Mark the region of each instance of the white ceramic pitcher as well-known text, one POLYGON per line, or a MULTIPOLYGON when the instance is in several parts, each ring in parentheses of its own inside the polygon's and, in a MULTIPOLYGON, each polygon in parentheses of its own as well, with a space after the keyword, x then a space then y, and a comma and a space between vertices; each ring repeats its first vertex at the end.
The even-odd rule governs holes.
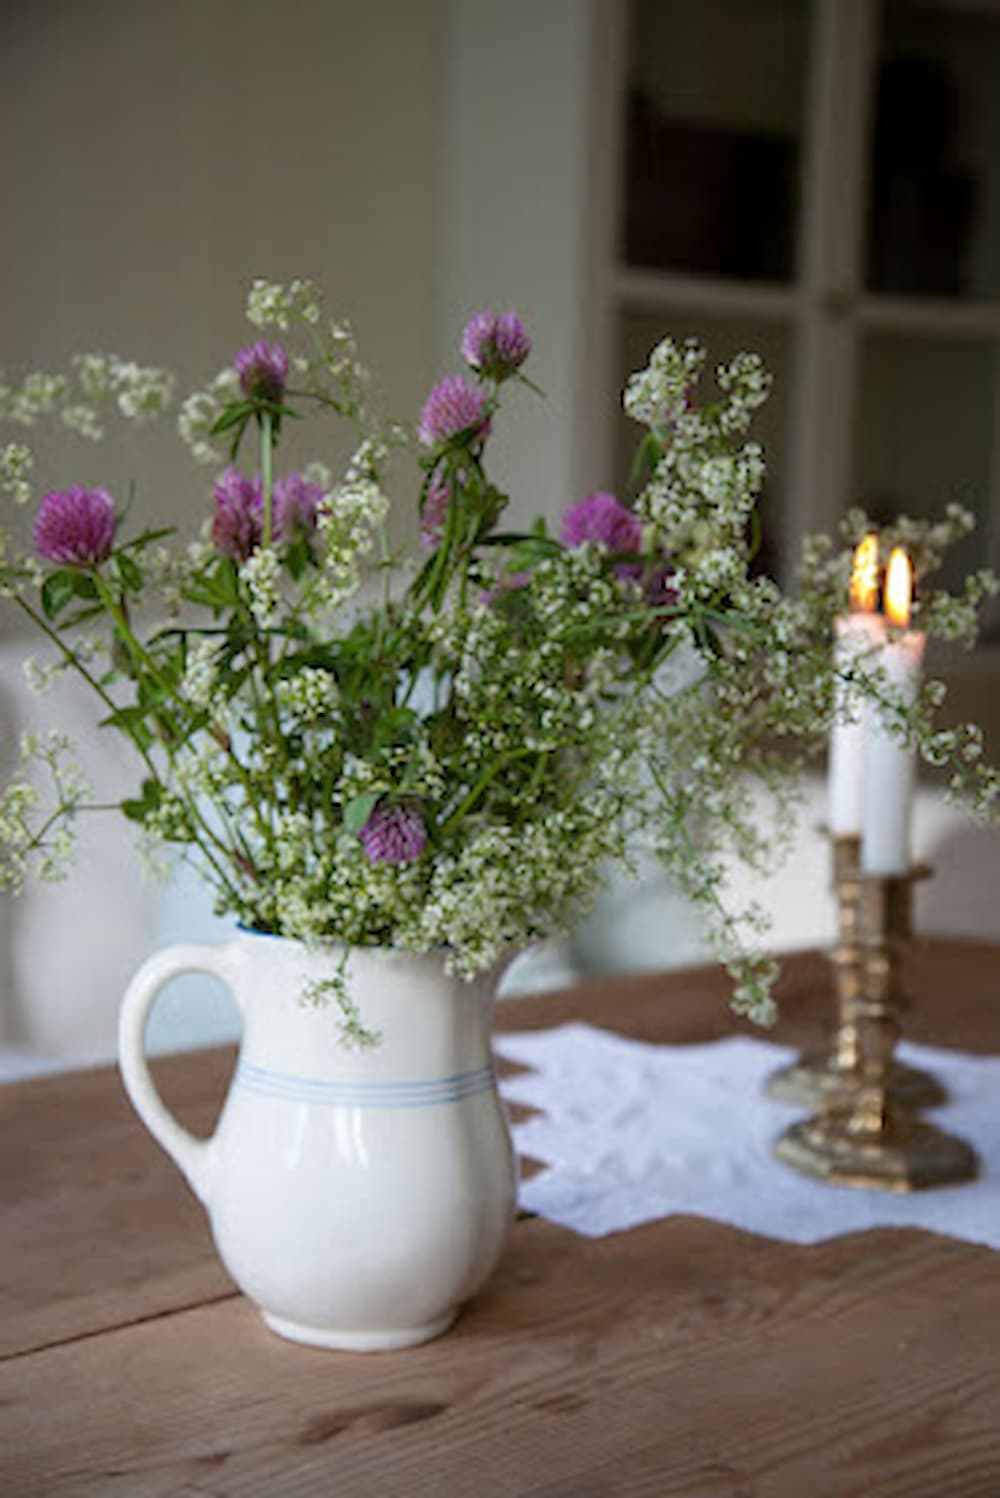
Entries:
POLYGON ((273 1330, 294 1340, 331 1348, 373 1350, 410 1346, 441 1334, 493 1270, 501 1253, 514 1209, 516 1173, 509 1135, 492 1068, 489 1032, 496 973, 469 983, 447 975, 440 957, 382 949, 353 949, 347 961, 347 984, 366 1026, 381 1031, 381 1045, 365 1052, 347 1049, 339 1039, 335 1006, 312 1008, 302 998, 307 984, 330 976, 341 956, 338 949, 315 950, 282 938, 246 933, 221 946, 175 946, 153 957, 136 974, 123 1000, 119 1033, 120 1066, 127 1091, 143 1122, 177 1164, 209 1212, 215 1241, 227 1269, 273 1330), (145 1020, 160 988, 176 974, 205 970, 227 983, 244 1017, 239 1063, 214 1136, 205 1142, 194 1138, 170 1116, 153 1085, 144 1054, 145 1020))

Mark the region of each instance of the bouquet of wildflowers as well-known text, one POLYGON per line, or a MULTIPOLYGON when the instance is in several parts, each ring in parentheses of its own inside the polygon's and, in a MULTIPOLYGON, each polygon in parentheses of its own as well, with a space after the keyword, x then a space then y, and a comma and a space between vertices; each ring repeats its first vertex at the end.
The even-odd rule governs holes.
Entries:
MULTIPOLYGON (((506 496, 487 474, 488 441, 509 392, 530 398, 528 334, 515 313, 480 312, 460 340, 465 373, 446 376, 429 394, 416 428, 421 556, 396 556, 387 531, 386 466, 408 434, 374 420, 349 328, 326 321, 311 286, 255 283, 247 312, 260 334, 209 387, 183 402, 178 427, 196 459, 215 466, 202 533, 185 545, 162 528, 131 533, 117 496, 80 486, 46 492, 37 503, 30 550, 19 556, 8 538, 2 566, 2 592, 50 641, 53 663, 86 679, 108 731, 125 736, 137 757, 136 788, 120 804, 148 846, 170 845, 197 865, 223 910, 249 928, 315 943, 446 950, 455 969, 473 975, 509 950, 562 931, 593 901, 610 866, 630 858, 638 832, 701 906, 736 980, 736 1005, 766 1019, 772 964, 759 946, 753 914, 727 909, 723 870, 728 852, 764 864, 774 855, 781 816, 761 821, 754 787, 766 786, 785 808, 791 771, 829 726, 834 709, 831 623, 845 592, 844 555, 812 545, 806 587, 793 599, 751 569, 763 456, 747 432, 770 382, 758 358, 744 354, 716 372, 717 400, 694 402, 705 354, 694 344, 662 343, 625 390, 625 409, 643 428, 632 501, 596 492, 567 507, 558 534, 505 529, 506 496), (305 416, 347 427, 353 454, 338 477, 321 460, 291 472, 282 463, 282 435, 305 416)), ((170 404, 170 378, 109 357, 83 356, 65 377, 34 376, 0 388, 0 415, 17 428, 52 414, 85 436, 99 436, 103 408, 114 404, 128 417, 156 416, 170 404)), ((25 746, 42 765, 53 796, 27 768, 13 779, 0 806, 3 882, 16 888, 30 872, 59 873, 70 828, 89 800, 58 739, 25 746)), ((929 721, 930 694, 916 709, 899 707, 900 733, 919 739, 927 755, 970 769, 969 736, 937 734, 929 721)), ((29 448, 14 440, 0 451, 0 480, 16 502, 35 499, 29 448)), ((947 607, 928 593, 927 610, 948 634, 968 632, 988 578, 947 607)), ((927 558, 965 522, 957 518, 922 534, 927 558)), ((344 993, 336 993, 350 1037, 367 1034, 344 993)), ((995 777, 974 765, 981 802, 996 800, 995 777)), ((864 686, 891 710, 884 683, 860 670, 864 686)))

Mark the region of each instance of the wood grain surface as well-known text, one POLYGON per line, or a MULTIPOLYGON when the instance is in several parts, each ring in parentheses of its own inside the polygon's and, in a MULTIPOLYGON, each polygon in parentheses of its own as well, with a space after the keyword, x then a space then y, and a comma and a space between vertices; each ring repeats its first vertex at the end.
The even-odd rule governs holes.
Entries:
MULTIPOLYGON (((1000 1254, 921 1232, 883 1231, 806 1247, 778 1243, 693 1218, 677 1218, 590 1242, 540 1220, 518 1221, 500 1272, 447 1336, 419 1350, 364 1356, 306 1350, 272 1337, 217 1263, 203 1212, 128 1108, 115 1075, 105 1069, 0 1088, 0 1498, 172 1498, 202 1494, 274 1498, 424 1498, 605 1498, 1000 1498, 1000 1254)), ((723 975, 702 970, 608 981, 500 1007, 503 1025, 520 1029, 582 1018, 644 1038, 688 1042, 732 1030, 723 975)), ((913 1037, 983 1051, 1000 1051, 1000 947, 934 942, 915 947, 910 965, 913 1037)), ((208 1131, 224 1091, 232 1054, 206 1051, 157 1065, 163 1092, 188 1126, 208 1131)), ((778 1038, 795 1044, 813 1037, 830 1001, 825 962, 810 954, 787 960, 778 1038)))

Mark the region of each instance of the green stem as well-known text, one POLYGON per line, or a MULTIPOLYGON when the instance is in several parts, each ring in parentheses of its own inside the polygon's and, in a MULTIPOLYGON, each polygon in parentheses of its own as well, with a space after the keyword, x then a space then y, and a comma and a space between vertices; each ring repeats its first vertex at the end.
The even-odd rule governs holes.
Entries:
POLYGON ((527 747, 502 756, 482 775, 456 810, 446 820, 440 829, 441 835, 447 834, 455 824, 461 820, 477 802, 490 784, 507 766, 531 755, 540 753, 537 749, 527 747))
MULTIPOLYGON (((95 569, 92 575, 101 597, 137 667, 146 669, 163 691, 188 714, 191 706, 174 684, 165 678, 153 658, 134 634, 123 611, 118 605, 105 581, 95 569)), ((260 816, 248 772, 236 754, 229 735, 221 725, 210 722, 208 730, 212 737, 223 749, 240 778, 247 796, 247 803, 260 830, 266 834, 267 829, 260 816)), ((225 849, 225 844, 215 837, 216 846, 225 849)), ((168 757, 173 764, 173 757, 168 748, 168 757)), ((105 695, 106 699, 114 709, 114 705, 105 695)), ((198 820, 205 824, 199 813, 198 820)), ((97 684, 88 678, 99 691, 97 684)))
MULTIPOLYGON (((88 685, 111 713, 117 715, 118 711, 117 705, 99 682, 45 619, 43 615, 39 614, 21 597, 17 596, 15 601, 39 629, 58 649, 66 660, 88 685)), ((132 738, 133 745, 142 758, 150 774, 158 783, 162 783, 157 767, 144 747, 132 738)))
POLYGON ((273 523, 273 423, 271 413, 263 409, 259 415, 261 435, 261 475, 263 495, 263 545, 266 549, 272 545, 273 523))
POLYGON ((122 608, 98 569, 93 568, 91 575, 102 601, 137 668, 145 669, 166 693, 187 710, 188 705, 175 686, 164 677, 155 660, 142 645, 134 633, 122 608))
MULTIPOLYGON (((228 877, 225 867, 215 856, 203 836, 199 836, 196 843, 200 855, 210 867, 221 889, 232 904, 232 908, 236 909, 239 904, 239 898, 236 890, 228 877)), ((228 849, 218 839, 212 838, 228 861, 232 856, 232 852, 228 849)))
POLYGON ((298 389, 287 388, 285 396, 300 399, 309 399, 333 411, 338 415, 351 422, 357 431, 361 431, 357 408, 353 403, 339 401, 318 391, 304 388, 298 389))
POLYGON ((23 851, 26 856, 30 856, 44 846, 46 835, 53 826, 64 817, 68 816, 76 809, 60 803, 49 815, 39 828, 32 836, 30 842, 24 847, 23 851))
POLYGON ((532 770, 527 790, 527 798, 529 805, 533 802, 544 773, 548 756, 545 752, 540 752, 532 770))
MULTIPOLYGON (((907 724, 907 717, 899 701, 885 694, 880 683, 863 669, 859 670, 857 664, 839 665, 835 661, 833 668, 834 677, 843 685, 857 687, 882 710, 886 717, 905 728, 907 724)), ((729 627, 748 636, 757 643, 766 645, 770 637, 767 629, 754 621, 705 608, 702 615, 725 627, 729 627)), ((797 647, 799 658, 815 664, 817 672, 825 672, 829 666, 828 656, 811 645, 802 644, 797 647)), ((874 648, 858 662, 863 667, 866 662, 878 667, 878 651, 874 648)))
MULTIPOLYGON (((156 663, 136 637, 121 607, 117 602, 103 577, 94 568, 92 575, 101 598, 138 669, 145 669, 165 692, 186 712, 190 712, 190 706, 174 684, 165 678, 156 663)), ((184 790, 182 797, 192 817, 192 821, 201 831, 199 845, 205 857, 212 863, 223 882, 228 883, 209 852, 205 839, 227 859, 233 857, 233 851, 213 830, 199 809, 196 799, 184 790)), ((224 731, 212 724, 210 731, 236 767, 249 792, 248 781, 224 731)), ((170 745, 166 744, 164 748, 170 763, 176 774, 176 760, 170 745)), ((182 782, 179 776, 177 782, 179 788, 182 782)), ((248 800, 253 807, 253 802, 248 793, 248 800)))
MULTIPOLYGON (((450 463, 446 479, 450 486, 445 528, 424 592, 435 613, 439 612, 447 588, 450 564, 454 562, 454 554, 457 546, 460 510, 458 464, 450 463)), ((476 468, 482 478, 481 465, 470 455, 463 454, 462 463, 467 462, 476 468)), ((423 600, 417 599, 418 608, 423 600)))
MULTIPOLYGON (((42 616, 35 611, 23 598, 17 596, 16 601, 29 618, 56 647, 112 714, 118 714, 117 705, 99 682, 42 616)), ((146 749, 129 733, 129 738, 155 783, 165 788, 165 784, 158 768, 146 749)), ((196 823, 201 823, 203 835, 213 842, 225 856, 230 857, 230 851, 211 831, 193 803, 184 795, 196 823)), ((204 842, 199 841, 199 846, 207 861, 212 865, 224 887, 231 890, 229 881, 204 842)), ((117 613, 111 600, 112 618, 117 613)), ((100 590, 103 580, 96 579, 100 590)), ((167 752, 172 764, 172 756, 167 752)))
POLYGON ((386 625, 389 615, 391 592, 391 571, 392 561, 384 519, 379 524, 377 533, 379 544, 380 567, 382 572, 381 607, 375 618, 375 631, 374 652, 376 661, 381 661, 386 625))

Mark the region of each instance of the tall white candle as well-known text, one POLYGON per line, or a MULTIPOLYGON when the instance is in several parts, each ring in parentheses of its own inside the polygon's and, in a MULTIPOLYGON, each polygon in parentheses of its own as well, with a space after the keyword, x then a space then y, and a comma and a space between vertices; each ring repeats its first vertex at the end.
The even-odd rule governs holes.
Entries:
MULTIPOLYGON (((831 731, 828 776, 829 806, 828 819, 832 835, 861 835, 863 820, 863 795, 866 752, 869 729, 869 709, 865 699, 850 682, 839 678, 836 684, 837 719, 831 731)), ((865 659, 877 659, 879 648, 884 644, 886 629, 884 618, 879 614, 858 612, 839 617, 836 621, 835 662, 842 672, 865 659)))
MULTIPOLYGON (((891 725, 878 711, 871 712, 864 775, 862 868, 865 873, 884 875, 906 874, 912 861, 911 835, 912 803, 915 778, 915 751, 905 746, 893 732, 891 725)), ((920 631, 910 630, 888 638, 879 655, 893 698, 908 705, 914 702, 919 692, 925 637, 920 631)), ((912 571, 905 553, 897 549, 890 560, 886 586, 887 609, 894 622, 904 625, 908 622, 912 571)))
MULTIPOLYGON (((836 836, 861 833, 865 751, 868 731, 866 700, 849 681, 838 679, 835 691, 836 720, 831 732, 828 777, 830 831, 836 836)), ((878 598, 878 539, 873 533, 865 537, 855 550, 850 587, 851 612, 836 619, 835 662, 840 671, 847 671, 883 644, 886 630, 885 620, 875 612, 878 598)))

